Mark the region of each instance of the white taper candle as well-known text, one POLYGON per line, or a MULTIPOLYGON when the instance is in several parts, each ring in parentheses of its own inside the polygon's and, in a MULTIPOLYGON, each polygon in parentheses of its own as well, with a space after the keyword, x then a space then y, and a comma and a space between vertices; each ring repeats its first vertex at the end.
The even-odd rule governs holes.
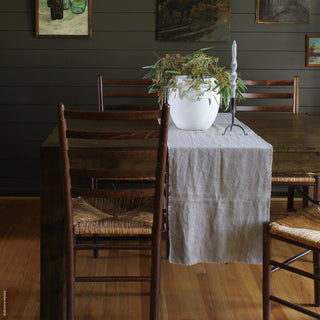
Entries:
POLYGON ((232 46, 232 52, 231 71, 231 98, 235 98, 236 87, 237 71, 236 73, 237 65, 237 46, 236 41, 233 41, 232 46))

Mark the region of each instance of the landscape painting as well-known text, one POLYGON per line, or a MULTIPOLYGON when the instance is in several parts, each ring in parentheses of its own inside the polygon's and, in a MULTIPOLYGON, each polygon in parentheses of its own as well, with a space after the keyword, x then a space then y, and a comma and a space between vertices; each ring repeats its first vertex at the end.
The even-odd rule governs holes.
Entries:
POLYGON ((86 38, 91 36, 91 0, 36 0, 36 37, 75 37, 86 38))
POLYGON ((320 34, 318 35, 307 35, 306 38, 306 51, 305 49, 306 55, 306 66, 309 67, 320 67, 320 34))
POLYGON ((205 42, 220 41, 229 41, 230 27, 230 0, 157 0, 157 40, 192 41, 201 41, 205 42))
POLYGON ((256 23, 310 23, 311 7, 311 0, 292 0, 288 1, 276 0, 256 0, 256 23))

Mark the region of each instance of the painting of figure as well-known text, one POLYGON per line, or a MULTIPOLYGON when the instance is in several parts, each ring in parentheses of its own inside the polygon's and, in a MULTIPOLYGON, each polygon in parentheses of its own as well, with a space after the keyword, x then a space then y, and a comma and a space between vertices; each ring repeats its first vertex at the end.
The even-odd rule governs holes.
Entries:
POLYGON ((256 23, 310 23, 311 5, 311 0, 289 0, 285 1, 281 0, 257 0, 256 5, 256 23))
POLYGON ((218 41, 229 41, 230 25, 230 0, 157 0, 157 40, 193 41, 203 41, 207 42, 218 41))

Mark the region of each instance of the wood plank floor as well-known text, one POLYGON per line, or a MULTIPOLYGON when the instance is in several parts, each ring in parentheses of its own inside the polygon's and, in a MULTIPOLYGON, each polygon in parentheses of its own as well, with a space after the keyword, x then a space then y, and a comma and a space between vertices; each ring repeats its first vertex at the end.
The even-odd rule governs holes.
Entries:
MULTIPOLYGON (((239 263, 217 264, 199 264, 192 266, 184 266, 171 264, 163 258, 162 269, 161 308, 161 320, 207 320, 262 319, 261 283, 262 271, 261 266, 239 263)), ((38 320, 40 312, 40 253, 39 226, 40 209, 39 198, 17 199, 0 198, 0 319, 9 319, 38 320)), ((149 286, 145 284, 78 284, 76 290, 76 304, 77 320, 92 319, 127 319, 138 320, 147 319, 149 286)), ((81 252, 78 257, 77 270, 79 274, 96 272, 127 273, 147 272, 148 259, 146 255, 138 258, 136 253, 124 252, 100 253, 99 260, 92 260, 92 252, 81 252)), ((274 292, 289 297, 294 301, 300 301, 306 305, 312 304, 313 289, 311 280, 299 280, 297 276, 281 271, 275 274, 272 281, 274 292)), ((272 304, 272 319, 281 320, 296 320, 311 319, 287 308, 272 304)), ((290 247, 277 244, 273 249, 273 254, 284 258, 293 251, 290 247)), ((301 263, 311 269, 311 258, 306 256, 301 263)), ((318 308, 312 309, 319 312, 318 308)))

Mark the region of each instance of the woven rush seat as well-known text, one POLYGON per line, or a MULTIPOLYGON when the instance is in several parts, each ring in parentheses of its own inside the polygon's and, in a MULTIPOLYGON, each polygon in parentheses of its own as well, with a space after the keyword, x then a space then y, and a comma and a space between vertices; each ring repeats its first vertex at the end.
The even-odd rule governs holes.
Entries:
POLYGON ((147 235, 151 235, 152 231, 152 227, 150 227, 138 222, 129 220, 119 220, 112 218, 107 219, 93 222, 81 222, 75 225, 74 230, 75 235, 93 235, 93 234, 97 235, 102 234, 105 236, 111 235, 114 236, 127 236, 142 235, 140 234, 147 235))
POLYGON ((109 203, 108 213, 104 212, 90 204, 84 199, 79 197, 72 200, 73 210, 73 217, 74 233, 77 235, 99 235, 99 234, 116 236, 145 235, 152 235, 153 216, 152 212, 154 203, 152 199, 130 210, 125 210, 117 208, 111 209, 109 203))
POLYGON ((272 182, 275 183, 284 182, 291 183, 289 182, 296 183, 315 183, 315 177, 316 175, 320 175, 320 173, 315 173, 311 172, 305 173, 295 172, 297 173, 273 173, 272 178, 272 182))
POLYGON ((297 212, 293 215, 288 216, 271 223, 270 233, 278 236, 287 238, 291 240, 296 241, 303 244, 315 247, 320 249, 320 205, 313 205, 297 212))

